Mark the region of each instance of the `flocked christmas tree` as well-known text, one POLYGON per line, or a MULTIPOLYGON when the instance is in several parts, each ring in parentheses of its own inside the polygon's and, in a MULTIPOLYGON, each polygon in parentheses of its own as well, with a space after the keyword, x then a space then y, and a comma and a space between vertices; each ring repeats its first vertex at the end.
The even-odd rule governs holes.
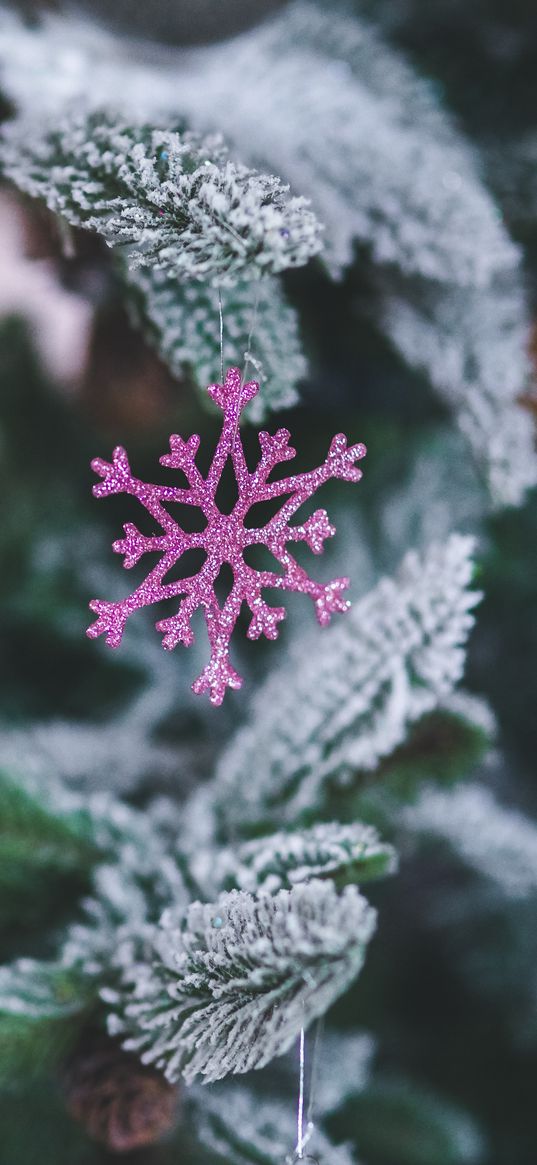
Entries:
MULTIPOLYGON (((534 688, 529 674, 536 469, 531 323, 534 205, 529 174, 535 144, 515 102, 519 128, 495 124, 493 50, 510 16, 474 5, 483 43, 469 48, 463 5, 404 3, 167 3, 153 5, 1 6, 0 85, 5 107, 0 152, 7 207, 14 204, 51 278, 84 302, 91 331, 68 395, 18 320, 3 324, 2 474, 10 505, 4 529, 2 718, 0 729, 0 1110, 5 1127, 0 1164, 104 1162, 112 1151, 140 1161, 281 1165, 303 1159, 325 1165, 530 1165, 533 1107, 518 1098, 535 1062, 535 926, 537 834, 527 776, 534 688), (114 655, 85 639, 87 602, 95 613, 88 634, 120 649, 114 655), (464 98, 479 63, 480 101, 464 98), (455 81, 449 71, 456 44, 466 45, 455 81), (127 589, 109 543, 135 579, 127 589), (442 90, 419 73, 442 77, 459 119, 442 90), (508 643, 518 644, 516 671, 508 672, 508 643), (91 503, 88 460, 99 478, 91 503)), ((519 41, 511 40, 521 79, 535 64, 522 45, 531 14, 522 4, 519 41)))

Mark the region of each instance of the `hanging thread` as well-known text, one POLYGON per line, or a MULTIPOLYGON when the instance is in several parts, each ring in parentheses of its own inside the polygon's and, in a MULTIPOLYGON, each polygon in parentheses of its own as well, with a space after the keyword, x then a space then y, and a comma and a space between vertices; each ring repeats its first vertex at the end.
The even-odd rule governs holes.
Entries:
POLYGON ((220 337, 220 361, 221 383, 224 384, 224 333, 223 310, 221 289, 219 287, 218 291, 219 313, 220 337))
POLYGON ((317 1020, 311 1062, 309 1086, 309 1098, 306 1119, 306 1134, 304 1144, 309 1140, 313 1132, 314 1126, 313 1118, 314 1104, 316 1097, 317 1080, 318 1072, 319 1051, 324 1025, 323 1016, 317 1020))
POLYGON ((299 1040, 299 1089, 297 1111, 297 1141, 293 1155, 286 1158, 286 1165, 297 1165, 298 1161, 314 1163, 315 1158, 308 1156, 304 1157, 304 1151, 314 1132, 313 1114, 317 1080, 318 1057, 323 1027, 323 1022, 321 1018, 316 1025, 315 1035, 309 1073, 308 1100, 306 1109, 306 1059, 305 1030, 301 1028, 299 1040))
POLYGON ((259 374, 261 367, 260 362, 253 357, 251 352, 251 348, 254 331, 257 323, 257 319, 259 300, 260 285, 258 280, 256 288, 249 332, 248 334, 246 351, 244 353, 244 358, 245 362, 243 371, 242 382, 246 380, 246 370, 249 363, 253 365, 259 374))
MULTIPOLYGON (((259 284, 257 284, 249 332, 247 342, 247 349, 244 354, 244 365, 241 380, 241 387, 244 383, 246 378, 246 371, 248 363, 252 363, 259 372, 260 367, 258 362, 252 356, 250 351, 253 335, 257 320, 257 316, 259 297, 259 284)), ((235 444, 238 432, 239 424, 239 415, 238 413, 234 433, 233 444, 235 444)), ((219 292, 221 331, 221 337, 223 333, 223 322, 220 292, 219 292)), ((223 350, 221 345, 222 367, 222 382, 223 380, 223 350)))
POLYGON ((305 1034, 303 1026, 300 1031, 299 1050, 299 1094, 297 1116, 297 1142, 295 1151, 298 1159, 303 1159, 304 1139, 304 1127, 303 1123, 304 1111, 304 1089, 305 1067, 305 1034))

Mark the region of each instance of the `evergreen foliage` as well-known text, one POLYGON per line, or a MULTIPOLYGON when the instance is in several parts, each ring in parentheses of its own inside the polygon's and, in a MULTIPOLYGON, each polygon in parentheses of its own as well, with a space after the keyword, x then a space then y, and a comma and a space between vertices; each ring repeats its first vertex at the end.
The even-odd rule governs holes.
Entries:
POLYGON ((53 806, 44 804, 38 788, 25 787, 14 777, 2 770, 0 774, 0 885, 4 894, 15 889, 33 871, 39 875, 47 870, 84 871, 95 861, 99 852, 95 844, 88 815, 81 809, 62 812, 53 806))
POLYGON ((66 99, 104 102, 122 113, 157 120, 184 117, 201 133, 223 131, 247 163, 267 165, 300 190, 310 190, 327 231, 326 259, 337 272, 352 260, 354 242, 364 243, 380 264, 393 264, 404 272, 464 285, 485 286, 495 274, 517 265, 517 251, 498 219, 494 203, 482 183, 472 153, 435 100, 433 90, 394 54, 365 20, 330 12, 311 0, 297 0, 271 22, 234 41, 199 50, 162 66, 152 71, 125 48, 74 19, 47 22, 40 30, 16 31, 12 20, 4 15, 3 75, 7 92, 35 115, 37 96, 34 79, 41 73, 44 105, 57 115, 66 99), (69 54, 77 45, 80 68, 69 76, 69 54), (273 126, 284 125, 284 134, 270 132, 273 126), (24 73, 31 68, 34 76, 25 83, 24 73))
POLYGON ((319 227, 304 198, 287 198, 288 190, 277 178, 260 174, 229 161, 219 139, 113 122, 103 111, 84 117, 76 116, 35 136, 24 123, 8 126, 0 154, 5 173, 28 195, 41 198, 52 211, 63 216, 71 225, 98 232, 110 246, 128 248, 129 261, 134 267, 148 264, 173 271, 175 275, 226 284, 247 271, 251 278, 304 263, 320 249, 319 227))
MULTIPOLYGON (((330 273, 339 275, 359 251, 361 266, 370 281, 364 309, 411 367, 422 370, 453 412, 481 467, 495 506, 518 504, 537 480, 531 421, 517 403, 534 379, 528 359, 529 319, 519 249, 509 236, 500 212, 482 178, 482 159, 439 104, 433 87, 420 77, 361 15, 326 11, 314 0, 294 0, 275 19, 233 41, 152 65, 136 59, 109 35, 72 16, 26 31, 4 13, 4 51, 0 58, 6 90, 21 109, 36 117, 35 96, 56 118, 69 98, 91 104, 91 93, 132 121, 148 120, 167 126, 181 120, 202 134, 223 132, 242 160, 282 175, 299 190, 308 190, 325 229, 324 257, 330 273), (75 52, 79 69, 70 67, 75 52)), ((212 283, 248 275, 246 258, 253 259, 251 270, 275 271, 303 262, 320 248, 314 218, 298 201, 295 225, 279 223, 288 239, 269 229, 264 250, 229 256, 234 240, 225 236, 216 269, 204 272, 212 283)), ((143 249, 158 248, 159 261, 195 275, 200 257, 191 255, 189 230, 183 231, 181 259, 175 253, 177 229, 154 222, 157 211, 167 208, 165 182, 148 195, 144 173, 143 201, 149 200, 143 249)), ((48 172, 42 187, 29 172, 36 133, 24 124, 14 130, 14 149, 3 146, 9 175, 24 189, 50 197, 48 172)), ((135 227, 123 221, 109 225, 116 242, 135 227)), ((183 341, 161 345, 175 367, 183 341)), ((517 164, 503 166, 516 186, 517 164)), ((221 239, 213 223, 211 239, 219 250, 221 239)), ((246 230, 241 197, 239 234, 246 230)), ((156 304, 151 296, 149 329, 156 304)))
POLYGON ((425 787, 415 805, 406 807, 401 816, 403 826, 422 837, 441 841, 450 846, 466 864, 493 880, 508 898, 523 899, 537 892, 537 830, 524 814, 500 805, 489 790, 477 784, 469 784, 447 791, 425 787))
MULTIPOLYGON (((261 382, 261 391, 248 409, 248 418, 253 424, 262 420, 269 411, 293 406, 298 401, 298 385, 307 373, 307 364, 300 346, 297 315, 285 298, 278 282, 272 278, 253 285, 248 279, 239 281, 221 296, 224 324, 223 359, 226 366, 235 364, 241 351, 250 365, 251 374, 261 382)), ((122 272, 127 284, 128 301, 135 319, 174 375, 179 376, 187 369, 201 390, 214 380, 220 368, 219 297, 215 289, 200 282, 177 283, 172 272, 153 268, 139 268, 122 272)))
POLYGON ((533 429, 518 399, 531 385, 533 377, 529 354, 530 332, 529 314, 520 280, 510 276, 497 279, 484 290, 448 289, 429 283, 406 285, 392 275, 380 276, 377 282, 378 294, 373 313, 395 347, 410 365, 425 373, 448 406, 454 410, 459 428, 467 439, 496 506, 520 504, 526 491, 536 483, 536 471, 533 429))
POLYGON ((314 654, 301 644, 301 659, 290 658, 285 676, 281 668, 258 690, 250 723, 240 730, 219 762, 215 803, 224 821, 240 807, 240 829, 253 829, 262 820, 288 821, 321 810, 327 788, 333 783, 351 783, 353 771, 372 769, 404 739, 408 727, 436 706, 460 678, 464 659, 463 644, 474 621, 470 612, 480 596, 469 588, 472 576, 472 540, 454 534, 444 546, 432 546, 424 557, 409 552, 394 579, 385 579, 353 608, 344 626, 329 630, 314 654))
POLYGON ((73 1020, 79 1022, 84 1010, 84 994, 76 977, 59 964, 37 962, 30 959, 21 959, 10 966, 0 967, 0 1086, 9 1088, 25 1086, 32 1077, 45 1074, 65 1053, 77 1030, 73 1020))
POLYGON ((375 913, 352 885, 339 897, 331 884, 313 880, 306 885, 255 898, 242 890, 221 895, 215 903, 192 905, 183 924, 173 915, 165 915, 155 941, 157 958, 153 965, 126 969, 125 995, 106 992, 106 1001, 123 1005, 112 1030, 132 1032, 124 1046, 142 1053, 143 1061, 157 1064, 172 1082, 181 1074, 190 1082, 200 1072, 210 1083, 232 1072, 243 1073, 263 1066, 289 1049, 302 1028, 308 1026, 348 987, 363 965, 366 947, 375 928, 375 913))
MULTIPOLYGON (((243 1088, 227 1088, 193 1093, 194 1117, 200 1142, 211 1153, 211 1160, 236 1165, 278 1165, 287 1157, 296 1132, 292 1115, 288 1106, 277 1100, 268 1101, 261 1099, 254 1093, 243 1088)), ((354 1165, 355 1159, 348 1145, 335 1145, 321 1128, 316 1127, 306 1149, 307 1156, 311 1152, 320 1165, 354 1165)))
POLYGON ((287 889, 310 878, 328 878, 337 883, 355 881, 361 883, 394 871, 396 863, 393 847, 382 842, 375 828, 358 824, 348 826, 331 823, 316 826, 311 829, 293 833, 279 833, 223 851, 220 856, 215 880, 227 889, 230 884, 252 893, 261 892, 272 893, 283 888, 287 889))
MULTIPOLYGON (((35 271, 47 272, 50 299, 26 326, 16 317, 0 323, 0 479, 6 503, 0 538, 0 1165, 105 1165, 111 1149, 137 1147, 141 1165, 447 1165, 532 1165, 535 1155, 537 829, 534 790, 536 509, 535 383, 535 136, 531 116, 537 61, 535 16, 528 3, 394 0, 291 0, 258 24, 247 0, 209 0, 222 39, 196 47, 132 40, 133 28, 166 28, 169 0, 120 4, 103 27, 86 1, 45 12, 0 3, 0 158, 7 186, 0 194, 0 312, 30 315, 25 294, 35 271), (250 702, 233 692, 221 712, 192 698, 182 656, 163 653, 142 616, 114 661, 83 638, 85 603, 94 593, 122 594, 119 572, 102 555, 126 515, 112 501, 104 516, 90 503, 87 463, 97 449, 125 439, 139 466, 141 496, 168 433, 202 433, 196 471, 210 464, 217 426, 194 390, 218 379, 222 360, 261 384, 247 418, 281 436, 271 414, 291 407, 299 454, 310 465, 336 428, 368 441, 368 464, 359 497, 330 482, 339 545, 327 548, 328 572, 352 578, 353 605, 343 621, 318 635, 291 601, 287 642, 270 649, 237 635, 237 664, 255 692, 250 702), (62 382, 46 353, 58 284, 84 305, 76 378, 62 382)), ((169 517, 189 537, 199 516, 182 505, 179 456, 169 517)), ((121 544, 136 575, 135 551, 155 537, 150 511, 121 544)), ((234 485, 224 470, 215 504, 223 515, 234 512, 234 485)), ((245 473, 254 466, 257 437, 244 429, 245 473)), ((219 606, 232 586, 225 563, 212 600, 219 606)), ((194 627, 196 664, 206 645, 194 627)), ((305 505, 297 531, 311 529, 305 505)))

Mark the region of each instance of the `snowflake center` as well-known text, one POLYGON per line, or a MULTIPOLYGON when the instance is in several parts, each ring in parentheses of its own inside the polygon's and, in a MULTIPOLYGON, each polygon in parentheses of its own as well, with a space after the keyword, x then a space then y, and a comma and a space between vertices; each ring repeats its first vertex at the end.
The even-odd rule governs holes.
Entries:
POLYGON ((205 532, 205 542, 208 555, 222 561, 227 561, 232 564, 236 563, 241 559, 244 545, 244 531, 239 519, 232 514, 223 514, 219 513, 212 518, 205 532))

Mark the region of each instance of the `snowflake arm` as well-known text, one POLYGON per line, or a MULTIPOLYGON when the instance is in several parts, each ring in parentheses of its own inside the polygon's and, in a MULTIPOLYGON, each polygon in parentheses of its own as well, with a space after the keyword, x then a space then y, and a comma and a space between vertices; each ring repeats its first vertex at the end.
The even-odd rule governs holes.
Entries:
POLYGON ((324 482, 334 477, 357 482, 362 474, 354 463, 366 454, 364 445, 349 446, 341 433, 333 439, 325 461, 317 469, 270 482, 269 477, 275 466, 296 456, 286 429, 281 429, 273 436, 260 432, 261 457, 255 471, 249 472, 239 431, 240 413, 260 389, 256 381, 243 382, 239 369, 230 368, 223 384, 212 384, 207 391, 223 413, 223 426, 206 479, 195 464, 200 438, 192 435, 186 443, 178 434, 170 437, 170 453, 159 459, 166 468, 182 470, 188 483, 188 489, 146 484, 132 475, 125 450, 115 449, 112 464, 96 459, 91 466, 104 479, 93 488, 97 498, 123 492, 135 496, 161 527, 163 534, 145 536, 131 522, 124 526, 125 537, 115 542, 112 549, 124 555, 124 566, 131 569, 146 552, 162 551, 162 557, 138 588, 124 600, 114 603, 94 599, 89 605, 98 617, 87 633, 93 638, 105 633, 108 646, 119 646, 128 617, 137 609, 173 597, 182 598, 176 613, 156 623, 167 651, 181 643, 187 647, 195 640, 190 622, 197 609, 203 609, 211 651, 209 663, 192 685, 196 695, 207 691, 214 705, 222 702, 227 687, 239 688, 243 682, 229 660, 230 639, 244 603, 253 615, 247 633, 250 639, 278 637, 278 623, 286 616, 284 607, 270 607, 263 597, 263 588, 300 592, 311 597, 319 624, 326 625, 335 611, 344 612, 350 605, 343 595, 349 581, 339 577, 326 584, 316 583, 298 563, 288 548, 288 543, 306 542, 315 555, 322 552, 324 540, 336 533, 325 510, 318 510, 302 524, 290 525, 290 519, 324 482), (186 533, 165 507, 168 502, 180 502, 199 507, 207 520, 206 528, 200 533, 186 533), (228 457, 232 462, 239 491, 232 513, 222 515, 216 503, 216 494, 228 457), (198 573, 166 583, 166 575, 187 550, 204 550, 206 558, 198 573), (244 550, 253 545, 265 545, 282 567, 282 572, 255 569, 244 561, 244 550), (256 503, 282 497, 282 504, 277 514, 260 527, 251 528, 246 525, 247 514, 256 503), (223 563, 230 563, 234 582, 222 607, 217 599, 215 584, 223 563))
MULTIPOLYGON (((287 493, 296 494, 296 504, 286 511, 290 515, 315 492, 319 485, 332 478, 337 478, 350 481, 360 481, 363 472, 355 466, 354 462, 365 456, 366 450, 363 443, 348 447, 346 437, 342 434, 337 434, 332 440, 326 460, 320 467, 308 473, 292 475, 274 482, 268 482, 259 471, 268 459, 261 462, 255 477, 261 492, 260 500, 269 500, 287 493)), ((287 430, 280 430, 274 439, 265 433, 260 433, 260 438, 266 438, 270 443, 280 438, 278 449, 290 436, 287 430)), ((287 446, 286 457, 278 456, 276 461, 271 460, 269 471, 283 459, 289 459, 295 456, 295 450, 287 446)), ((270 445, 270 459, 274 456, 270 445)))
POLYGON ((259 392, 259 384, 254 381, 243 383, 239 369, 232 368, 228 370, 224 385, 216 384, 209 386, 208 392, 212 399, 223 412, 224 418, 222 430, 207 479, 207 487, 215 493, 228 457, 231 455, 239 491, 239 501, 249 494, 248 485, 249 477, 241 441, 237 439, 240 416, 245 406, 259 392))

